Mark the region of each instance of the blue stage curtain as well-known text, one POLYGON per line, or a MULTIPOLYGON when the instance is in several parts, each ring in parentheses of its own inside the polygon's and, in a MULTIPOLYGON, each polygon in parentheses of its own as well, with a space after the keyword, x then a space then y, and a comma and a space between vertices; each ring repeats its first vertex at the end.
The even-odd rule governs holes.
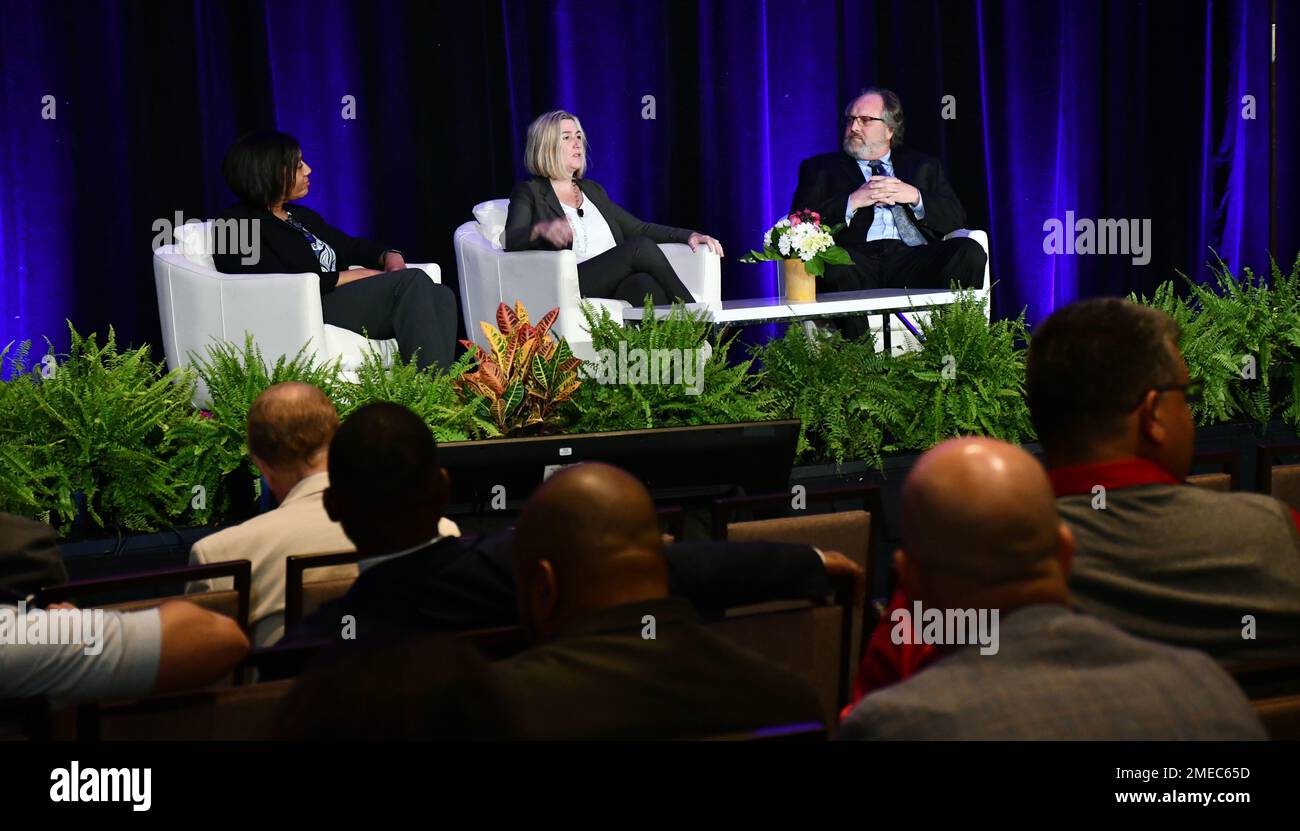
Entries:
MULTIPOLYGON (((483 3, 314 0, 195 0, 186 3, 0 0, 0 106, 0 346, 17 338, 66 345, 65 317, 87 332, 115 324, 122 342, 159 341, 149 245, 158 218, 211 216, 232 200, 220 179, 221 155, 240 131, 271 125, 298 135, 315 173, 309 203, 337 225, 442 264, 446 284, 457 282, 450 235, 477 201, 504 196, 523 171, 524 129, 544 109, 568 108, 581 117, 591 139, 591 176, 638 216, 711 233, 725 243, 724 294, 730 298, 772 293, 776 268, 735 262, 788 207, 801 158, 838 148, 841 107, 862 85, 881 84, 900 92, 907 112, 907 143, 942 160, 974 226, 991 234, 996 314, 1040 319, 1061 303, 1096 294, 1148 293, 1177 269, 1203 280, 1212 248, 1233 268, 1268 266, 1268 0, 967 0, 713 0, 653 2, 498 0, 483 3), (1126 256, 1045 255, 1043 222, 1077 217, 1152 220, 1151 262, 1139 267, 1126 256), (41 119, 44 95, 54 95, 58 118, 41 119), (1242 118, 1244 95, 1255 96, 1255 119, 1242 118), (952 96, 957 118, 942 117, 944 96, 952 96), (350 99, 357 118, 342 117, 350 99)), ((1300 244, 1295 140, 1300 89, 1293 44, 1300 41, 1300 12, 1279 2, 1279 259, 1288 267, 1300 244)))

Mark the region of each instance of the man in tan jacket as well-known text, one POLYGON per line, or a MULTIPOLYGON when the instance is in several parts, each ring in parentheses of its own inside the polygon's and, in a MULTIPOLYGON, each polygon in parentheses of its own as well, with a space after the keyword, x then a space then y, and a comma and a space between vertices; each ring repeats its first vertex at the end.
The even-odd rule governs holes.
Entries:
MULTIPOLYGON (((256 399, 249 411, 247 443, 252 458, 280 504, 273 510, 199 540, 191 548, 191 565, 246 559, 252 563, 250 621, 254 646, 268 646, 279 640, 283 633, 286 562, 288 556, 356 550, 339 523, 330 520, 323 505, 323 494, 330 483, 327 470, 328 449, 339 423, 334 406, 320 389, 302 382, 287 382, 271 386, 256 399)), ((356 578, 356 565, 314 569, 304 574, 307 581, 356 578)), ((230 578, 188 583, 187 592, 229 589, 230 578)), ((459 536, 459 530, 453 521, 443 518, 438 529, 445 536, 459 536)))

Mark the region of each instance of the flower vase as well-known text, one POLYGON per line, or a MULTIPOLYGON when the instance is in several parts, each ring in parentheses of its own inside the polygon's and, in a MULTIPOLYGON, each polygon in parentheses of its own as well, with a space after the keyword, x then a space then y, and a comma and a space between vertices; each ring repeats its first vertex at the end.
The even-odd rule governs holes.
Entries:
POLYGON ((783 259, 783 269, 786 298, 788 302, 814 302, 816 298, 816 278, 808 273, 803 260, 797 259, 783 259))

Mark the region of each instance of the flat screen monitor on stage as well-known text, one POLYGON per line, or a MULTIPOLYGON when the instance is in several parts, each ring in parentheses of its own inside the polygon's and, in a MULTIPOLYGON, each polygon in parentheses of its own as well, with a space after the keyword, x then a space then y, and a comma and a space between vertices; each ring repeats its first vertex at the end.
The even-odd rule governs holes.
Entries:
POLYGON ((627 470, 642 481, 656 499, 685 499, 713 497, 734 493, 769 493, 787 488, 799 430, 797 419, 724 425, 699 426, 591 434, 446 443, 439 446, 439 459, 450 473, 453 504, 484 504, 503 497, 512 507, 523 501, 550 474, 566 465, 599 460, 627 470))

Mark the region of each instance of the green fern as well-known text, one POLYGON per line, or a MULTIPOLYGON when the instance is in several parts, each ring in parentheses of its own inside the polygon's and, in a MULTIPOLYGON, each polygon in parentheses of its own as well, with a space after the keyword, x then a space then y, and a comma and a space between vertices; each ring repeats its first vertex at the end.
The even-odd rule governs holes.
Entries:
POLYGON ((412 410, 426 422, 439 442, 459 441, 498 436, 500 432, 487 417, 485 399, 476 396, 467 401, 461 401, 453 382, 474 366, 473 354, 466 352, 450 367, 432 372, 420 369, 414 361, 405 361, 399 356, 394 356, 391 366, 385 367, 380 353, 370 351, 356 371, 356 382, 341 382, 337 391, 337 400, 341 418, 346 418, 359 407, 378 401, 398 403, 412 410))
POLYGON ((1179 275, 1190 296, 1185 299, 1177 296, 1173 280, 1160 285, 1152 299, 1130 295, 1130 299, 1169 313, 1182 328, 1180 346, 1191 376, 1204 384, 1202 399, 1193 410, 1200 424, 1220 423, 1246 417, 1263 427, 1279 415, 1293 427, 1300 427, 1300 408, 1296 393, 1300 383, 1296 359, 1300 357, 1300 256, 1288 275, 1282 274, 1276 262, 1271 262, 1271 277, 1266 281, 1245 268, 1240 279, 1233 276, 1227 266, 1219 259, 1212 286, 1197 285, 1180 271, 1179 275))
POLYGON ((894 357, 890 374, 892 385, 910 406, 910 416, 897 428, 887 450, 924 450, 945 439, 962 435, 986 435, 1017 443, 1032 440, 1034 435, 1024 394, 1026 329, 1023 311, 1016 320, 987 321, 985 302, 969 291, 962 291, 955 303, 937 308, 919 326, 924 342, 921 349, 894 357))
POLYGON ((203 429, 189 403, 195 379, 185 371, 165 372, 163 365, 150 360, 148 347, 119 351, 112 328, 102 348, 93 334, 84 338, 70 326, 70 352, 46 373, 27 370, 25 349, 10 360, 16 376, 0 390, 0 440, 5 478, 14 477, 1 496, 6 507, 49 522, 67 534, 81 507, 88 523, 108 530, 149 531, 183 521, 206 522, 212 508, 192 506, 191 489, 197 485, 215 493, 217 482, 202 477, 202 466, 193 462, 203 429))
POLYGON ((248 412, 256 398, 269 387, 282 382, 299 381, 317 386, 334 401, 338 401, 343 386, 340 376, 339 361, 317 363, 314 353, 308 353, 308 345, 304 345, 292 359, 282 354, 270 368, 251 334, 247 334, 242 349, 229 342, 217 342, 207 347, 207 357, 190 354, 195 369, 209 391, 212 428, 203 467, 220 472, 222 480, 242 469, 252 479, 256 492, 260 493, 260 475, 248 454, 246 438, 248 412))
POLYGON ((784 336, 752 349, 753 355, 764 366, 764 382, 773 395, 778 418, 799 418, 801 425, 795 460, 801 463, 841 463, 863 459, 879 467, 886 434, 902 424, 908 403, 894 386, 890 377, 891 359, 863 341, 846 341, 838 333, 810 338, 801 325, 791 325, 784 336))
POLYGON ((761 375, 751 372, 752 359, 728 366, 728 355, 735 339, 716 336, 705 312, 691 311, 678 303, 662 319, 653 316, 653 305, 647 302, 645 318, 640 326, 623 327, 603 308, 598 315, 590 304, 582 304, 594 351, 610 360, 603 372, 599 362, 587 362, 582 372, 587 378, 574 394, 575 415, 569 429, 575 433, 758 421, 773 418, 772 395, 761 385, 761 375), (677 355, 679 359, 673 371, 648 372, 648 383, 616 375, 620 355, 629 356, 629 365, 637 354, 646 356, 647 368, 654 356, 677 355), (697 357, 702 349, 709 353, 700 368, 697 357))

